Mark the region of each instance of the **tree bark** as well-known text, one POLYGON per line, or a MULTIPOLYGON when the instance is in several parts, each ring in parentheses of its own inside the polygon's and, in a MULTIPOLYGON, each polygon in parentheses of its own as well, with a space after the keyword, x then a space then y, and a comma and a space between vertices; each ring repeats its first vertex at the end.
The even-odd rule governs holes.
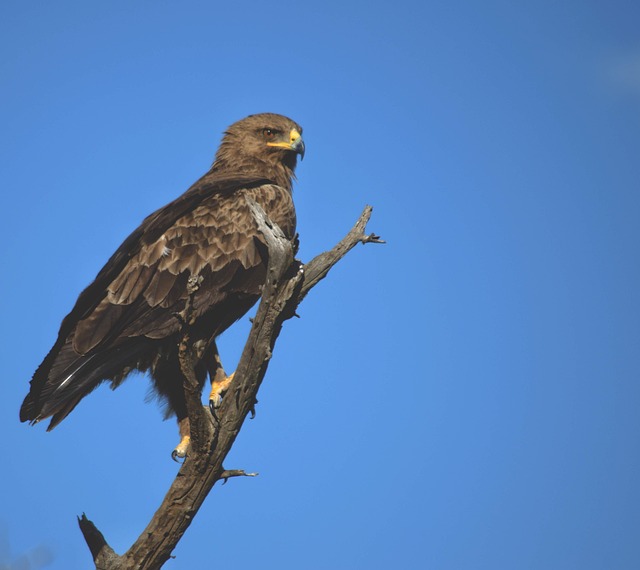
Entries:
MULTIPOLYGON (((84 514, 77 520, 98 570, 151 570, 160 568, 168 559, 215 483, 232 477, 257 475, 239 470, 225 470, 223 463, 249 413, 253 414, 258 390, 266 372, 276 340, 285 321, 295 315, 296 308, 313 287, 327 275, 330 269, 358 243, 384 243, 377 235, 364 233, 373 208, 367 205, 353 228, 334 248, 317 256, 306 267, 294 258, 294 247, 254 201, 250 206, 269 248, 269 263, 261 301, 232 383, 215 415, 202 405, 200 392, 195 375, 187 325, 181 340, 179 354, 191 431, 191 446, 186 458, 160 506, 143 532, 125 554, 120 556, 109 546, 102 534, 84 514)), ((184 317, 188 326, 189 318, 188 309, 184 317)))

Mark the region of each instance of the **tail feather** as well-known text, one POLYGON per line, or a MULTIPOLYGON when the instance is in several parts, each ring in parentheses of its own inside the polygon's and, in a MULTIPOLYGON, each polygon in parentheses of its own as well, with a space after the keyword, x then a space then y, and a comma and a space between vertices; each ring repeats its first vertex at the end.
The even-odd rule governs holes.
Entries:
POLYGON ((59 423, 73 410, 80 400, 91 392, 104 381, 110 381, 116 385, 122 381, 126 375, 134 369, 145 370, 151 366, 154 352, 149 350, 151 343, 148 339, 138 337, 114 346, 101 348, 86 355, 79 355, 73 350, 72 339, 68 339, 55 358, 47 358, 36 372, 31 383, 31 389, 21 408, 20 420, 35 423, 53 415, 48 430, 52 429, 59 423))

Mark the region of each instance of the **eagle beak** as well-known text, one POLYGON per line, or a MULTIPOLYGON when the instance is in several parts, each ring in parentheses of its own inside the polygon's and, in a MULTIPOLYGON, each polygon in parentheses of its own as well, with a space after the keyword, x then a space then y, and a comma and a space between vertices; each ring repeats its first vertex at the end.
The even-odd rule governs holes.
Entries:
POLYGON ((291 129, 289 136, 289 142, 270 142, 266 144, 269 146, 278 147, 287 149, 293 151, 297 153, 301 156, 301 161, 304 157, 305 151, 305 145, 301 135, 296 129, 291 129))
POLYGON ((291 145, 291 149, 300 155, 302 161, 304 158, 305 150, 305 146, 303 138, 297 130, 293 129, 290 134, 291 145))

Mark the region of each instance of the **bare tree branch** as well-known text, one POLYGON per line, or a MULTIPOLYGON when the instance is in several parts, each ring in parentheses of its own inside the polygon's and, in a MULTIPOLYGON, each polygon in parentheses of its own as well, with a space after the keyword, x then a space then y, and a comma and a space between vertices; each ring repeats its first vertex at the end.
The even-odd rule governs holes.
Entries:
MULTIPOLYGON (((224 470, 223 463, 248 414, 254 411, 257 393, 265 374, 278 336, 284 321, 296 315, 297 307, 312 288, 327 275, 330 269, 358 243, 384 243, 377 235, 364 233, 373 208, 367 206, 350 232, 332 249, 317 256, 306 266, 295 260, 293 246, 256 203, 252 202, 250 206, 269 249, 269 263, 261 301, 232 383, 215 417, 202 404, 194 369, 194 358, 190 344, 187 326, 181 340, 179 352, 191 432, 191 446, 186 458, 162 503, 141 535, 124 555, 118 556, 109 546, 100 531, 83 515, 78 522, 92 554, 97 570, 151 570, 160 568, 168 559, 215 483, 233 477, 258 475, 240 470, 224 470)), ((186 308, 183 318, 188 325, 191 316, 186 308)))
POLYGON ((78 517, 78 523, 93 557, 97 570, 107 570, 111 568, 117 568, 120 560, 120 558, 115 552, 107 543, 103 535, 87 517, 83 512, 82 517, 78 517))

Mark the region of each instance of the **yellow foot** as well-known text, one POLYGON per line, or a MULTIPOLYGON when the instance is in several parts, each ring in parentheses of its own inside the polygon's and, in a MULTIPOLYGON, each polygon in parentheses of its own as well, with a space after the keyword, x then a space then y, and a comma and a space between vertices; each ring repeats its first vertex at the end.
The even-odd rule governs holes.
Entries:
POLYGON ((180 442, 173 451, 171 455, 174 461, 179 462, 179 459, 185 458, 190 444, 190 435, 186 435, 182 437, 180 442))
POLYGON ((212 382, 212 387, 209 399, 209 404, 210 408, 213 412, 219 408, 222 402, 222 397, 229 387, 233 379, 235 373, 232 374, 220 381, 216 381, 212 382))

